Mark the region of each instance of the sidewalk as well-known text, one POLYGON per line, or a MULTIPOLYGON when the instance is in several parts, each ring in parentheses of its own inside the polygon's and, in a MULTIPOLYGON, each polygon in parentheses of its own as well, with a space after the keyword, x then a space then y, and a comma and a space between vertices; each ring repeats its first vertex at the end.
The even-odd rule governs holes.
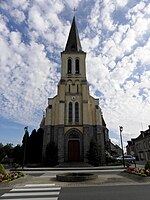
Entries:
MULTIPOLYGON (((71 187, 86 186, 90 186, 111 185, 122 185, 139 184, 143 183, 150 184, 150 177, 145 178, 136 176, 132 176, 131 174, 127 174, 123 172, 123 168, 124 169, 122 165, 118 166, 111 166, 91 167, 74 167, 68 168, 70 167, 60 168, 61 167, 53 168, 30 168, 18 169, 24 171, 29 171, 34 172, 38 171, 42 172, 42 175, 37 176, 27 175, 26 176, 12 181, 8 183, 0 183, 0 188, 5 187, 13 187, 22 186, 26 184, 50 184, 54 183, 56 186, 65 187, 71 187), (47 172, 50 171, 65 171, 61 173, 64 173, 68 171, 75 171, 77 170, 85 171, 88 170, 90 174, 90 172, 95 173, 93 171, 97 172, 99 170, 108 170, 109 173, 100 173, 96 179, 82 182, 63 182, 57 181, 55 177, 50 176, 47 172), (118 170, 117 174, 112 171, 117 171, 118 170)), ((136 166, 142 168, 145 166, 141 163, 137 163, 136 166)), ((134 163, 131 167, 135 167, 134 163)))
POLYGON ((57 181, 55 177, 41 176, 37 177, 37 176, 26 175, 26 176, 12 181, 8 183, 2 183, 0 184, 0 188, 3 188, 10 187, 10 188, 23 186, 27 184, 55 184, 56 186, 65 187, 72 187, 89 186, 94 186, 111 185, 122 185, 126 184, 126 185, 135 183, 135 181, 124 176, 120 173, 119 175, 115 174, 104 174, 98 175, 98 178, 91 180, 80 182, 63 182, 57 181))
MULTIPOLYGON (((150 177, 140 177, 135 175, 129 174, 123 172, 123 168, 124 167, 120 166, 121 168, 114 166, 112 172, 110 171, 112 168, 112 166, 108 167, 107 168, 109 172, 110 173, 102 173, 98 174, 98 178, 91 180, 80 182, 61 182, 56 180, 56 177, 52 176, 49 173, 45 172, 51 170, 51 168, 38 168, 38 170, 42 169, 42 174, 38 176, 30 175, 26 175, 26 176, 12 181, 8 183, 2 183, 0 184, 0 188, 7 187, 14 187, 23 186, 26 184, 55 184, 56 186, 65 187, 71 187, 90 186, 115 185, 124 185, 146 184, 150 184, 150 177), (118 173, 114 173, 113 171, 114 169, 118 170, 118 173), (122 169, 121 171, 118 169, 122 169)), ((106 167, 98 167, 95 169, 95 173, 98 170, 106 170, 106 167)), ((53 172, 54 170, 58 171, 58 168, 52 168, 53 172)), ((67 170, 70 171, 70 169, 66 169, 66 167, 64 171, 67 173, 67 170)), ((92 171, 93 174, 93 168, 90 168, 92 171)), ((32 171, 35 169, 31 170, 31 168, 29 169, 32 171)), ((88 168, 89 172, 90 171, 89 168, 88 168)), ((23 169, 26 170, 26 169, 27 168, 23 169)), ((85 170, 83 169, 82 169, 83 171, 85 170)))
POLYGON ((55 177, 45 176, 41 176, 37 177, 37 176, 26 175, 26 176, 12 181, 8 183, 2 183, 0 184, 0 188, 8 188, 19 187, 17 186, 21 187, 27 184, 55 184, 55 186, 64 187, 80 187, 99 186, 103 186, 124 185, 135 185, 146 184, 150 184, 150 177, 145 177, 145 178, 138 176, 130 174, 124 173, 125 172, 121 172, 118 174, 99 174, 97 179, 80 182, 63 182, 57 181, 55 177))

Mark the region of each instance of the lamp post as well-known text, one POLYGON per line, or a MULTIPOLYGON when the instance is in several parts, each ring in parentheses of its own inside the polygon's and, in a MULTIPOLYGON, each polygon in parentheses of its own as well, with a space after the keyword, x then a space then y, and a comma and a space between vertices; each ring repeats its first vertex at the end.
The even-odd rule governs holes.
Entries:
POLYGON ((120 134, 121 145, 122 151, 123 165, 125 169, 125 165, 124 154, 123 146, 122 135, 123 127, 121 126, 119 126, 120 134))

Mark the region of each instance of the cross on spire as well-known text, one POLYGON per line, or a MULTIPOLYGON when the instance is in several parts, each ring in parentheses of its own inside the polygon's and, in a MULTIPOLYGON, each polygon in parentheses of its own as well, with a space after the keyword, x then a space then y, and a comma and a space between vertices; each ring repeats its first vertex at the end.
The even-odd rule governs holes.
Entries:
POLYGON ((77 10, 74 6, 73 13, 74 11, 74 17, 77 10))
POLYGON ((65 52, 82 52, 82 49, 80 41, 78 32, 75 20, 75 16, 74 15, 71 27, 68 38, 67 43, 65 48, 65 52))

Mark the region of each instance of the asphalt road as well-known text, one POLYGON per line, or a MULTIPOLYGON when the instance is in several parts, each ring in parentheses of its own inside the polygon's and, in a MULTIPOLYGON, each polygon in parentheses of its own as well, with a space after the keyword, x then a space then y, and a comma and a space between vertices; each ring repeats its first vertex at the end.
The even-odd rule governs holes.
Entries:
MULTIPOLYGON (((7 200, 8 199, 15 199, 19 200, 28 198, 28 200, 33 198, 36 199, 39 195, 40 199, 50 199, 50 198, 49 193, 52 197, 51 199, 58 199, 58 195, 60 200, 113 200, 149 200, 150 198, 150 184, 142 184, 134 183, 127 185, 114 185, 111 183, 113 185, 103 185, 86 187, 78 187, 78 184, 74 187, 71 186, 69 187, 62 186, 60 189, 56 189, 56 191, 54 191, 48 188, 43 188, 48 186, 36 186, 41 190, 40 192, 38 188, 35 192, 34 190, 36 190, 30 187, 32 186, 27 186, 29 187, 29 191, 22 193, 19 191, 21 188, 17 191, 11 191, 14 187, 13 185, 12 188, 8 188, 0 187, 0 196, 3 195, 0 199, 4 199, 8 196, 7 200), (36 192, 38 192, 37 194, 36 196, 36 192)), ((36 176, 35 179, 41 176, 43 177, 44 176, 48 178, 52 176, 52 177, 59 173, 65 172, 60 170, 58 171, 28 171, 27 174, 31 174, 32 176, 36 176)), ((124 169, 118 169, 114 170, 93 170, 95 171, 88 170, 84 170, 87 172, 92 172, 98 174, 118 174, 124 169)), ((24 191, 26 186, 22 186, 22 191, 23 189, 24 191)), ((78 171, 75 172, 80 172, 80 170, 78 171)), ((74 171, 69 171, 72 172, 74 171)), ((56 187, 58 186, 53 186, 56 187)))
POLYGON ((126 185, 122 186, 105 186, 87 187, 72 187, 62 188, 59 196, 59 200, 102 200, 145 200, 149 200, 150 198, 150 185, 126 185))
MULTIPOLYGON (((150 185, 142 184, 144 185, 133 185, 107 186, 103 186, 83 187, 62 187, 60 191, 59 198, 59 200, 136 200, 149 200, 150 198, 150 185)), ((8 190, 8 188, 0 190, 0 196, 5 193, 9 192, 10 191, 10 187, 8 190)), ((25 193, 23 193, 21 198, 21 194, 14 199, 16 199, 20 200, 29 197, 24 197, 25 193)), ((45 198, 45 193, 43 193, 43 197, 41 193, 40 195, 40 199, 50 199, 52 198, 47 194, 48 195, 47 198, 45 198)), ((32 195, 32 192, 30 195, 30 198, 39 198, 39 196, 32 195)), ((12 197, 8 197, 7 199, 12 199, 12 197)), ((5 197, 0 197, 1 200, 1 198, 3 199, 5 197)), ((8 193, 11 194, 13 193, 8 193)))
POLYGON ((27 184, 25 185, 7 189, 5 188, 1 188, 0 197, 0 199, 5 200, 58 200, 58 197, 60 193, 61 187, 57 186, 54 185, 56 184, 27 184))
POLYGON ((5 193, 11 191, 9 190, 13 188, 9 187, 1 187, 0 190, 0 198, 1 196, 1 195, 5 193))

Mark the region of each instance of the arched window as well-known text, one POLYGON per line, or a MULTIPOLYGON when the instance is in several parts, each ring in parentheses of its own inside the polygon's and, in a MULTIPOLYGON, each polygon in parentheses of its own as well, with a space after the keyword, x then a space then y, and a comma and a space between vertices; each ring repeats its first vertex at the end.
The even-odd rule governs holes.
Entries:
POLYGON ((79 86, 77 84, 77 94, 79 91, 79 86))
POLYGON ((73 122, 72 121, 72 102, 70 102, 69 105, 69 114, 68 112, 69 116, 69 123, 73 122))
POLYGON ((77 101, 75 104, 75 122, 79 122, 79 103, 77 101))
POLYGON ((69 57, 68 62, 68 74, 71 74, 72 72, 72 61, 69 57))
POLYGON ((70 92, 70 83, 69 85, 69 94, 70 92))
POLYGON ((80 73, 79 66, 79 59, 76 59, 75 62, 75 73, 78 74, 80 73))

